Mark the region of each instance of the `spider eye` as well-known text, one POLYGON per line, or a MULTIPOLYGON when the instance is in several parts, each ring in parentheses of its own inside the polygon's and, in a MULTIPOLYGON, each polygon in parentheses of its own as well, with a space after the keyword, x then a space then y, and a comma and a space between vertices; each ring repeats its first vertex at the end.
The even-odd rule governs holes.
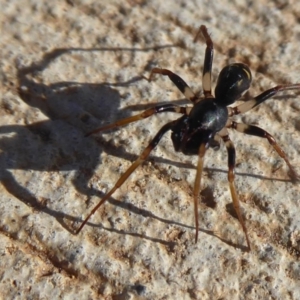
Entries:
POLYGON ((235 63, 227 66, 223 68, 218 77, 217 84, 215 90, 215 94, 216 102, 223 105, 228 105, 234 103, 238 99, 249 89, 252 79, 251 72, 248 66, 244 64, 240 63, 235 63))

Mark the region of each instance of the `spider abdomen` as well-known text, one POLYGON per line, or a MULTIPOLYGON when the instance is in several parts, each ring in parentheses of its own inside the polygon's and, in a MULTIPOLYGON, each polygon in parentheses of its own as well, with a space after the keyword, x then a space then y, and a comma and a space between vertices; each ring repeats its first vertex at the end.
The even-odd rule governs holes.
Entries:
POLYGON ((175 150, 183 153, 187 155, 197 155, 201 144, 206 143, 210 144, 210 141, 215 137, 213 136, 225 126, 228 118, 228 112, 226 107, 218 105, 212 97, 208 99, 204 99, 197 103, 192 109, 189 115, 181 117, 173 127, 171 136, 175 150))

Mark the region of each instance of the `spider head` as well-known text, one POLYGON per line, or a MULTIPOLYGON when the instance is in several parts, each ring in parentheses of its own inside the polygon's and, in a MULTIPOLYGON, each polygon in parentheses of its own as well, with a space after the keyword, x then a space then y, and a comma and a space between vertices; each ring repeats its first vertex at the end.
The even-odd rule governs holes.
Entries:
POLYGON ((217 84, 215 90, 215 96, 216 102, 220 105, 224 105, 226 106, 232 104, 237 100, 249 89, 252 79, 251 72, 248 66, 244 64, 240 63, 235 63, 227 66, 222 69, 218 77, 217 84))

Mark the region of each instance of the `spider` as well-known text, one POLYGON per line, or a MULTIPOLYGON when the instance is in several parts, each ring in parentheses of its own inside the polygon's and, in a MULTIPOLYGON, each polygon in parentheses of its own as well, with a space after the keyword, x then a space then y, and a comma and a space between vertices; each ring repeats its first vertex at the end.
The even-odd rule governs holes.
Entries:
POLYGON ((151 152, 157 145, 166 132, 171 131, 171 137, 175 151, 181 152, 186 155, 198 155, 198 161, 193 191, 195 227, 195 243, 198 239, 199 224, 198 217, 198 206, 201 178, 203 168, 204 156, 208 148, 218 149, 222 141, 226 145, 228 157, 228 179, 233 205, 245 236, 248 250, 250 250, 250 243, 246 226, 242 216, 238 197, 234 182, 235 160, 236 154, 234 145, 229 136, 228 129, 234 129, 242 133, 267 139, 273 148, 286 163, 289 169, 289 174, 292 180, 299 180, 299 177, 282 149, 277 143, 272 135, 257 126, 234 122, 232 116, 245 113, 273 96, 279 92, 289 90, 300 89, 300 84, 278 85, 263 92, 259 95, 237 106, 228 107, 236 101, 249 89, 252 79, 249 67, 242 63, 235 63, 225 66, 220 72, 215 89, 215 96, 212 95, 211 86, 211 73, 214 49, 212 40, 205 25, 201 25, 194 41, 195 43, 201 33, 206 44, 202 81, 204 97, 198 97, 181 77, 167 69, 153 68, 148 80, 152 80, 154 74, 159 74, 168 77, 187 99, 192 102, 193 107, 184 107, 171 104, 158 105, 139 114, 115 122, 89 132, 86 136, 125 125, 132 122, 147 118, 155 114, 166 112, 171 112, 182 114, 180 118, 163 125, 141 154, 121 176, 114 186, 92 210, 79 227, 75 233, 78 234, 98 208, 107 201, 117 189, 121 187, 134 170, 146 160, 151 152))

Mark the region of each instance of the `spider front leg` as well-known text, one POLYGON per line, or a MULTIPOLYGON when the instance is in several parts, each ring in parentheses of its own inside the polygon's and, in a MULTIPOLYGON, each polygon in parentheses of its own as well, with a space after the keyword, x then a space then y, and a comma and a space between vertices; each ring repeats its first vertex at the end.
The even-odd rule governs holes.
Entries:
POLYGON ((92 210, 82 223, 80 227, 76 230, 76 234, 78 234, 82 229, 91 217, 99 208, 99 207, 107 201, 117 189, 121 187, 126 180, 139 165, 145 161, 148 157, 150 153, 157 145, 163 136, 166 132, 172 129, 176 121, 173 121, 166 124, 160 129, 156 135, 145 149, 137 159, 125 172, 119 179, 114 186, 102 199, 92 210))
MULTIPOLYGON (((202 34, 205 39, 206 45, 207 45, 205 53, 204 65, 203 70, 202 84, 205 98, 213 97, 211 93, 211 73, 213 58, 214 49, 213 47, 213 43, 207 31, 207 26, 201 25, 197 34, 194 40, 196 42, 200 33, 202 34)), ((194 103, 195 103, 201 100, 195 95, 191 89, 183 79, 179 76, 171 71, 167 69, 154 68, 151 72, 148 80, 151 81, 154 74, 159 74, 170 77, 169 78, 183 94, 185 97, 194 103)))
POLYGON ((235 115, 236 115, 247 112, 248 111, 277 94, 279 92, 289 90, 300 90, 300 84, 293 84, 289 85, 279 85, 265 91, 253 99, 239 105, 235 107, 228 107, 228 109, 229 117, 235 115))
POLYGON ((183 114, 187 114, 190 112, 191 108, 187 107, 183 107, 177 106, 173 104, 164 104, 166 105, 161 105, 148 109, 141 113, 115 122, 96 129, 86 134, 86 136, 99 132, 110 129, 113 129, 118 127, 121 126, 147 118, 155 114, 165 112, 173 112, 183 114))
POLYGON ((267 139, 270 144, 278 154, 280 157, 284 159, 289 168, 290 174, 289 174, 292 180, 295 181, 299 180, 300 178, 289 161, 287 157, 287 156, 283 150, 278 144, 272 135, 267 132, 259 127, 253 125, 249 125, 241 123, 237 123, 233 121, 231 121, 231 122, 228 126, 228 128, 232 128, 242 133, 259 137, 267 139))
POLYGON ((154 74, 160 74, 164 76, 168 76, 169 78, 181 92, 186 98, 194 103, 198 100, 198 99, 191 89, 183 79, 179 76, 171 71, 167 69, 153 68, 150 74, 148 81, 151 81, 153 77, 154 74))
POLYGON ((228 178, 230 189, 233 205, 245 235, 248 248, 249 252, 251 250, 250 245, 250 243, 247 231, 243 217, 241 212, 240 205, 238 197, 234 183, 235 175, 235 162, 236 154, 234 145, 230 139, 227 131, 225 127, 220 133, 219 131, 219 133, 222 138, 227 150, 228 156, 228 178))
POLYGON ((203 71, 202 84, 205 97, 206 98, 212 97, 211 90, 211 74, 213 59, 214 49, 212 40, 209 34, 208 34, 206 26, 202 25, 201 25, 197 34, 194 40, 194 42, 196 42, 200 33, 201 33, 205 40, 207 46, 206 48, 204 62, 203 71))

